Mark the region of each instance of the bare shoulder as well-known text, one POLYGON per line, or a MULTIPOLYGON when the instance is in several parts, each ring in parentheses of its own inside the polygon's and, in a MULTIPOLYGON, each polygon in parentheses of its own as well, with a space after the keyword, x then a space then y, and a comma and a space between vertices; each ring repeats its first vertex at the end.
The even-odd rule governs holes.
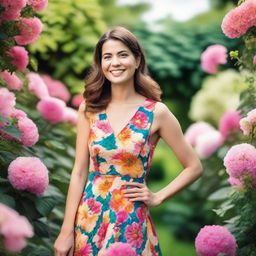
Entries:
POLYGON ((157 102, 155 106, 155 116, 158 121, 158 122, 163 121, 168 119, 169 120, 173 120, 171 121, 176 122, 177 119, 176 118, 172 112, 170 110, 165 103, 161 102, 157 102))

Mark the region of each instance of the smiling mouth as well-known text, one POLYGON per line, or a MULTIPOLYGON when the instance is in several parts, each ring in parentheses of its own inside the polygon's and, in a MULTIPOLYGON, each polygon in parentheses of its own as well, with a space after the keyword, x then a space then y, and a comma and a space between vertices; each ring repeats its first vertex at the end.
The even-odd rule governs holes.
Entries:
POLYGON ((109 72, 114 75, 118 75, 122 74, 125 70, 121 69, 123 70, 113 70, 109 72))

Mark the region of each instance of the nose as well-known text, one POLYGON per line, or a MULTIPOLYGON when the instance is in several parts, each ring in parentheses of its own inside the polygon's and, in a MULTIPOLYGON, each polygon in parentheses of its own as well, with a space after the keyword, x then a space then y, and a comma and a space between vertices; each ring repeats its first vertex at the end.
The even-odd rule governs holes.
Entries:
POLYGON ((113 56, 112 58, 111 65, 116 66, 120 65, 120 61, 118 57, 119 56, 113 56))

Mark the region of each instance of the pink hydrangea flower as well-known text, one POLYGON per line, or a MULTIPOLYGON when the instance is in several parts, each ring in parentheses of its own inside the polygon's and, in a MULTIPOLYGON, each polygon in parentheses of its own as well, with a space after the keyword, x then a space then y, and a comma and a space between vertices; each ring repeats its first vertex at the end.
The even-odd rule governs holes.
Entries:
POLYGON ((15 106, 16 102, 16 98, 14 94, 15 93, 10 92, 8 89, 4 88, 0 88, 0 114, 2 115, 9 116, 12 111, 14 106, 15 106))
POLYGON ((8 178, 13 187, 19 190, 26 190, 34 194, 42 194, 46 191, 49 181, 48 174, 48 170, 44 164, 43 164, 39 158, 35 157, 18 157, 9 164, 8 171, 8 178))
POLYGON ((83 100, 84 100, 83 95, 84 94, 79 94, 75 95, 72 99, 71 104, 75 107, 79 107, 83 100))
POLYGON ((18 29, 19 27, 20 35, 15 36, 14 38, 17 44, 24 45, 30 44, 37 40, 39 36, 42 31, 43 27, 43 25, 40 19, 36 17, 32 17, 34 18, 21 18, 17 24, 18 29))
POLYGON ((247 113, 247 118, 250 123, 254 126, 256 126, 256 109, 254 109, 250 111, 247 113))
POLYGON ((219 130, 221 133, 225 138, 229 135, 231 131, 235 130, 239 130, 240 126, 239 124, 240 120, 240 115, 238 111, 227 111, 221 118, 220 122, 219 123, 219 130))
POLYGON ((20 131, 22 135, 21 138, 21 142, 26 146, 31 146, 35 144, 38 140, 39 138, 38 129, 35 123, 30 119, 25 117, 26 118, 20 118, 18 121, 18 128, 20 131))
POLYGON ((23 111, 19 109, 16 109, 14 108, 11 113, 10 116, 14 118, 17 118, 18 119, 27 117, 27 114, 23 111))
POLYGON ((187 141, 193 146, 197 145, 196 144, 196 141, 199 135, 201 135, 209 131, 216 130, 211 125, 205 122, 196 122, 189 126, 184 135, 187 141))
POLYGON ((247 0, 237 7, 226 14, 222 22, 222 23, 221 27, 223 32, 226 36, 230 38, 234 38, 239 37, 245 33, 246 33, 249 28, 256 25, 255 13, 256 11, 256 2, 253 0, 247 0))
POLYGON ((40 99, 41 99, 49 97, 49 94, 48 89, 42 78, 37 74, 32 72, 28 74, 27 77, 29 80, 28 87, 30 92, 31 92, 35 95, 40 99))
POLYGON ((109 248, 108 248, 106 253, 105 256, 137 256, 137 255, 135 251, 129 243, 118 242, 114 242, 116 243, 111 244, 109 248))
POLYGON ((4 80, 5 82, 11 89, 20 91, 22 89, 23 85, 22 81, 20 79, 13 71, 12 75, 10 72, 6 71, 0 73, 0 78, 4 80))
POLYGON ((217 73, 217 68, 219 64, 225 64, 227 61, 227 48, 222 45, 217 44, 209 46, 208 46, 206 50, 201 54, 201 66, 204 71, 210 73, 210 74, 214 74, 217 73))
POLYGON ((20 13, 21 9, 25 7, 26 5, 26 0, 19 0, 13 1, 15 0, 0 0, 0 6, 4 7, 6 9, 1 13, 0 20, 4 21, 8 21, 16 19, 16 18, 20 17, 20 13))
POLYGON ((255 147, 251 145, 246 143, 242 143, 231 147, 227 153, 224 159, 224 165, 226 168, 227 172, 230 176, 235 178, 239 180, 245 185, 248 185, 244 183, 248 182, 247 178, 248 179, 249 177, 251 183, 256 184, 256 149, 255 147))
POLYGON ((26 238, 30 238, 34 235, 32 226, 27 219, 23 216, 19 215, 16 211, 1 203, 0 204, 0 234, 2 234, 4 238, 4 244, 5 248, 11 251, 15 251, 16 252, 22 250, 26 245, 26 238))
POLYGON ((40 11, 44 10, 47 6, 48 4, 48 0, 27 0, 29 5, 31 5, 32 9, 35 11, 40 11))
POLYGON ((249 136, 252 131, 253 126, 252 125, 249 121, 247 117, 243 118, 242 118, 239 123, 240 125, 240 129, 244 132, 242 133, 246 136, 249 136))
POLYGON ((240 180, 233 177, 229 177, 228 180, 228 181, 230 184, 231 185, 238 188, 243 188, 243 184, 240 180))
POLYGON ((143 240, 143 236, 142 232, 141 225, 137 223, 132 223, 132 224, 127 226, 125 232, 125 237, 128 243, 135 247, 136 248, 140 248, 142 244, 143 240))
POLYGON ((224 139, 220 132, 216 130, 213 130, 198 136, 196 143, 195 149, 200 158, 203 159, 208 157, 211 155, 223 144, 224 140, 224 139))
POLYGON ((70 123, 70 124, 75 125, 77 124, 78 116, 78 112, 72 108, 68 107, 66 107, 65 110, 65 115, 64 120, 65 120, 70 123))
POLYGON ((53 97, 59 98, 66 102, 69 101, 70 97, 71 97, 69 92, 65 85, 61 82, 57 80, 53 80, 50 76, 46 75, 41 75, 42 78, 47 86, 49 93, 50 96, 53 97))
POLYGON ((28 64, 29 60, 28 56, 28 52, 26 51, 24 47, 20 46, 14 46, 5 53, 12 58, 11 64, 12 64, 18 68, 19 70, 24 71, 26 68, 28 64))
POLYGON ((37 105, 37 110, 40 112, 44 119, 54 124, 63 121, 65 118, 65 111, 66 107, 65 102, 59 99, 51 97, 47 98, 45 98, 40 101, 39 102, 37 105))
POLYGON ((199 256, 216 256, 221 253, 226 255, 227 256, 235 256, 237 246, 235 238, 230 232, 228 229, 222 226, 216 225, 206 225, 200 230, 195 240, 195 244, 196 250, 199 256))

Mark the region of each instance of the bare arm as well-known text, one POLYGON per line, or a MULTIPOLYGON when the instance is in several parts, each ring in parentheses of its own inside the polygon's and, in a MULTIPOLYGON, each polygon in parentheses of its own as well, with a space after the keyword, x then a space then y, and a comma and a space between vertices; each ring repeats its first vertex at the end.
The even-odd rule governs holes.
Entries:
POLYGON ((185 139, 178 121, 176 118, 163 103, 160 103, 159 112, 159 133, 161 137, 165 142, 172 150, 175 154, 182 165, 184 169, 177 177, 164 188, 157 192, 157 196, 160 201, 160 203, 164 201, 168 198, 173 196, 181 190, 192 183, 201 176, 203 171, 201 163, 194 151, 190 145, 185 139))
POLYGON ((87 178, 88 172, 89 154, 87 145, 89 134, 89 120, 84 116, 85 103, 83 102, 80 106, 78 112, 77 134, 76 143, 76 153, 74 166, 71 175, 70 183, 67 195, 65 211, 64 220, 62 225, 61 232, 68 233, 73 232, 74 228, 74 224, 76 212, 87 178))

